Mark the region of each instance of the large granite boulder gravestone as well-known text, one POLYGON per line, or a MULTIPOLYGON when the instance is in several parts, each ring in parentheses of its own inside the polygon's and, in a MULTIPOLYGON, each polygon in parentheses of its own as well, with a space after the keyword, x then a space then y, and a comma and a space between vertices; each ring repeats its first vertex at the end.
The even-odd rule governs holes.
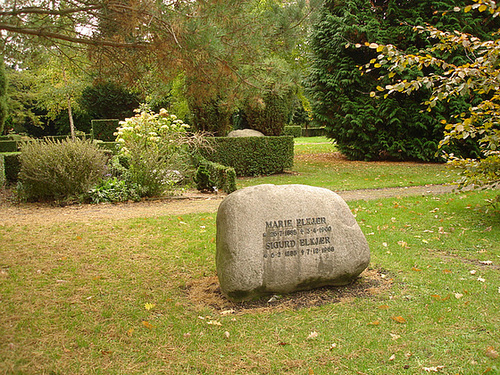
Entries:
POLYGON ((248 300, 268 294, 279 294, 329 285, 346 285, 358 276, 368 265, 370 258, 370 251, 366 240, 350 209, 340 196, 327 189, 302 185, 260 185, 242 189, 232 193, 226 197, 219 207, 217 215, 217 241, 216 266, 222 292, 230 299, 236 301, 248 300))

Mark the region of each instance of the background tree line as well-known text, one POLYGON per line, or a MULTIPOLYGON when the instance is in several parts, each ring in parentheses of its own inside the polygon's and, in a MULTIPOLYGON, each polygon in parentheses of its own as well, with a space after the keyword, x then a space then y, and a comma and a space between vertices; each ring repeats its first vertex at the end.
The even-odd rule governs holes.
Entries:
POLYGON ((106 0, 56 1, 8 1, 0 9, 1 44, 9 83, 10 112, 5 129, 25 130, 36 135, 67 131, 68 113, 74 114, 77 129, 86 131, 91 117, 129 117, 138 101, 148 101, 152 108, 166 106, 200 129, 223 135, 229 130, 235 110, 245 114, 239 123, 260 128, 267 134, 279 134, 296 106, 301 109, 300 86, 304 55, 299 50, 308 44, 306 38, 310 15, 319 5, 320 1, 216 1, 112 1, 106 0))

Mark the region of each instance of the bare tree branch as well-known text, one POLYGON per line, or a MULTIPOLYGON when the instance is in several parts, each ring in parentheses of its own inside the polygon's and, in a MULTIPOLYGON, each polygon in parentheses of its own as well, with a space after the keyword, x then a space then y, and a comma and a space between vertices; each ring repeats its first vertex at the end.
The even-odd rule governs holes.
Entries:
POLYGON ((55 10, 57 9, 44 9, 36 7, 29 7, 23 8, 7 11, 0 11, 0 16, 15 16, 27 14, 35 14, 56 15, 61 16, 75 13, 86 12, 88 11, 101 9, 104 7, 101 5, 96 5, 91 6, 79 8, 63 9, 55 10))
POLYGON ((73 43, 97 46, 103 46, 121 48, 125 48, 146 49, 149 47, 149 43, 145 42, 134 42, 130 43, 124 42, 119 42, 103 39, 96 39, 75 37, 42 29, 37 29, 18 27, 10 24, 0 23, 0 30, 4 30, 20 34, 31 35, 42 37, 49 39, 53 39, 71 42, 73 43))

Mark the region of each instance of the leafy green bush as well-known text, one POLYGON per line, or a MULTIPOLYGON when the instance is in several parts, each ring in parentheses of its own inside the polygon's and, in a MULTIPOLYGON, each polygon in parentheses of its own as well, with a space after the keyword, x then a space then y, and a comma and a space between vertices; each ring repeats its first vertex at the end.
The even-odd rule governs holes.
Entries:
POLYGON ((127 181, 140 187, 140 196, 155 196, 160 195, 165 191, 172 188, 190 173, 194 173, 191 154, 192 150, 197 148, 203 141, 203 137, 192 135, 187 132, 188 125, 174 115, 169 114, 162 108, 159 113, 153 113, 147 108, 142 108, 136 116, 120 122, 120 126, 115 134, 117 137, 116 141, 120 144, 119 155, 126 158, 128 166, 123 174, 127 181))
POLYGON ((20 192, 21 197, 29 200, 48 199, 66 199, 87 192, 103 175, 106 165, 106 159, 103 153, 96 148, 93 144, 88 141, 78 140, 55 141, 49 140, 26 143, 22 146, 20 159, 21 167, 19 174, 20 192))
POLYGON ((91 203, 96 204, 106 202, 112 203, 130 201, 128 200, 136 201, 140 200, 140 196, 138 187, 127 183, 125 180, 120 180, 115 177, 103 180, 97 185, 90 189, 86 195, 86 199, 91 203))
POLYGON ((302 135, 302 127, 299 125, 288 125, 284 127, 282 135, 287 135, 292 136, 295 138, 301 137, 302 135))
POLYGON ((209 160, 224 165, 233 167, 238 176, 247 176, 266 175, 283 172, 284 170, 293 166, 294 146, 293 136, 278 136, 276 137, 216 137, 211 139, 213 151, 202 151, 203 155, 209 160))
POLYGON ((251 129, 257 130, 268 136, 279 136, 282 132, 285 125, 288 121, 292 107, 294 95, 294 91, 291 89, 281 92, 271 90, 267 90, 262 98, 253 98, 245 103, 244 111, 248 125, 251 129))

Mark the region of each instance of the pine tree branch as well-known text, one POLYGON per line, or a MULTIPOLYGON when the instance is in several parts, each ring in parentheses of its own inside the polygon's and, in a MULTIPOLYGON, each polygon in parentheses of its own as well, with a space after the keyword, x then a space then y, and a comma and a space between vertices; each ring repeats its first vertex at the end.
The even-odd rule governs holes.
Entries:
POLYGON ((110 40, 75 37, 43 29, 24 28, 4 23, 0 23, 0 30, 10 31, 10 32, 27 35, 31 35, 51 39, 66 41, 79 44, 98 46, 102 46, 120 48, 124 48, 145 49, 149 47, 149 43, 145 42, 135 42, 131 43, 123 42, 117 42, 110 40))

